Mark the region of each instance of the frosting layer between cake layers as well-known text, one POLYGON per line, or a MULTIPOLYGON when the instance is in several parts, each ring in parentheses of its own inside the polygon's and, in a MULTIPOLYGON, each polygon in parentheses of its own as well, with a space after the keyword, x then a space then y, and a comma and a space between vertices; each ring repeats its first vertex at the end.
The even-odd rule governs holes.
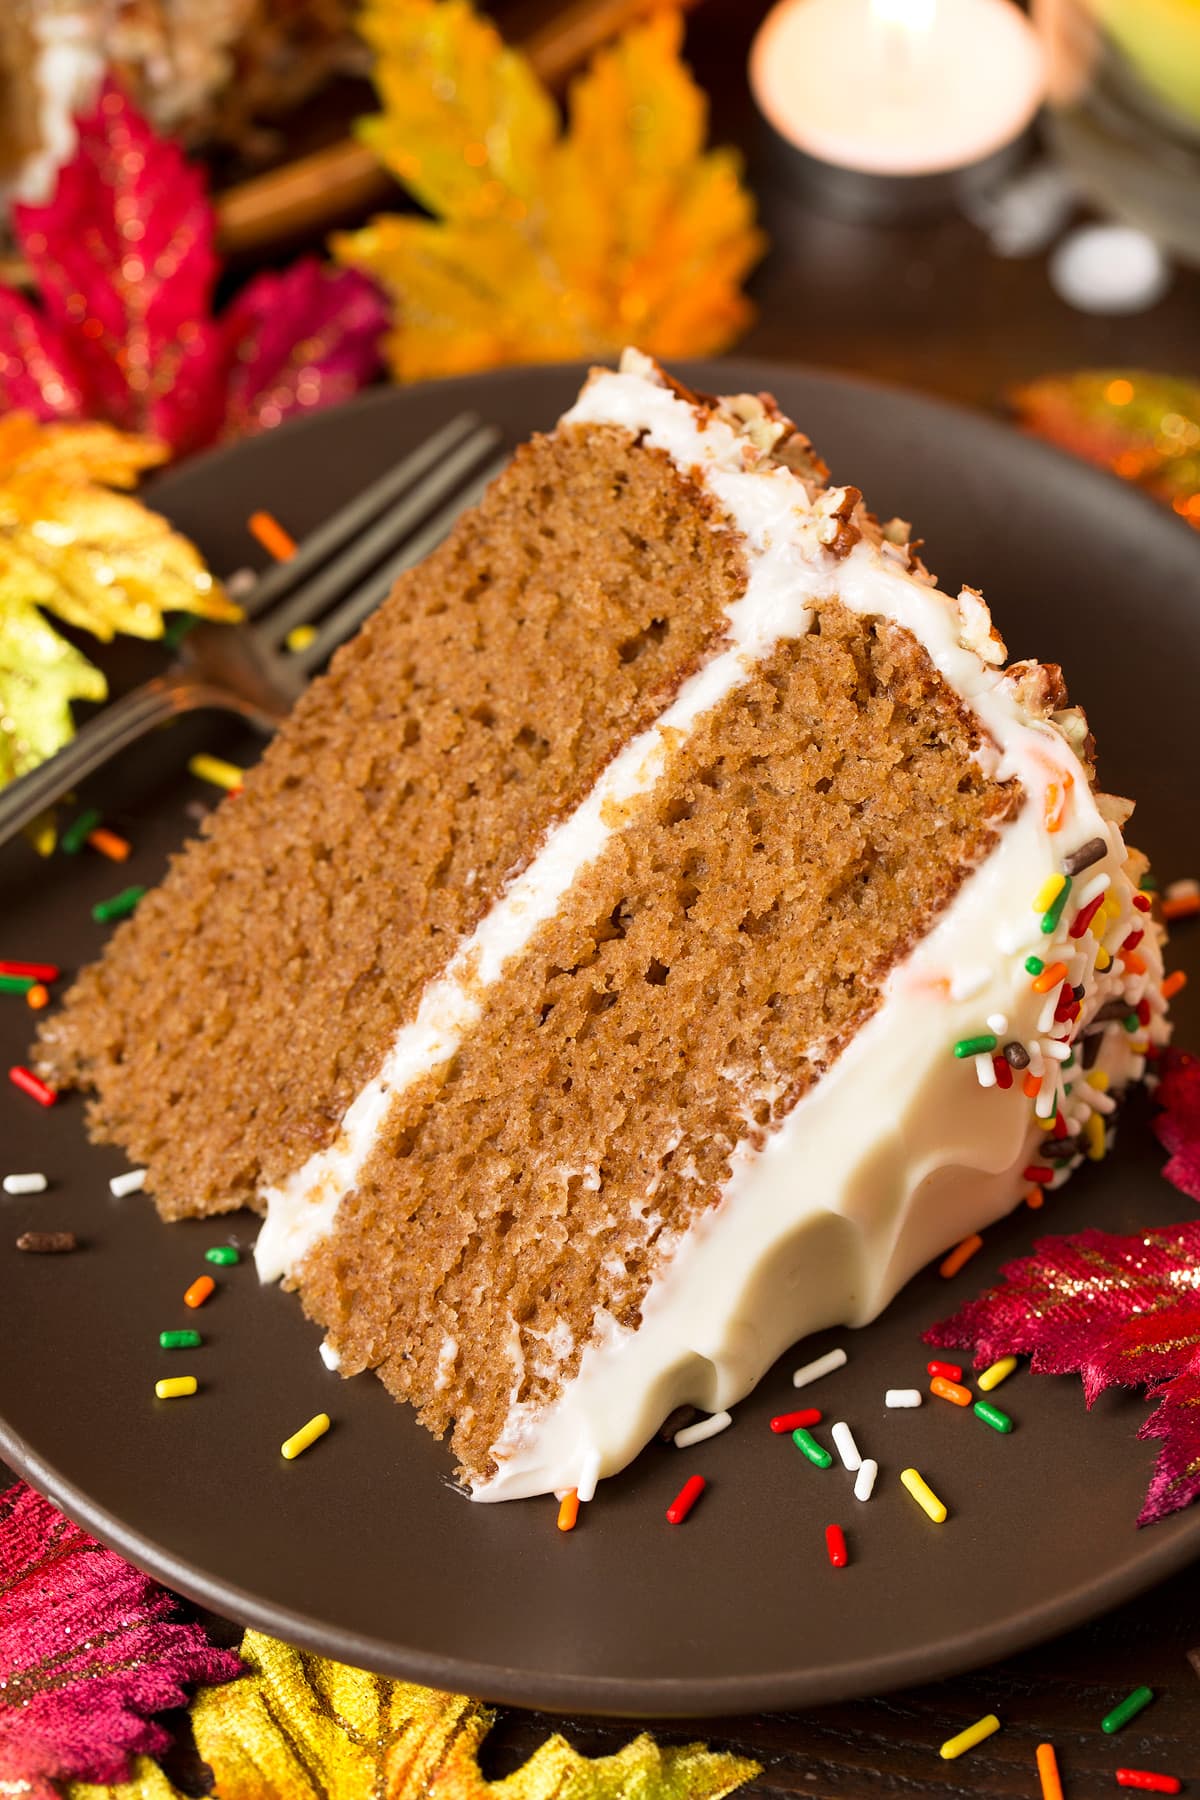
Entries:
POLYGON ((335 1142, 270 1191, 256 1256, 263 1279, 301 1272, 306 1253, 335 1227, 337 1208, 363 1168, 396 1095, 449 1059, 486 1006, 488 990, 664 773, 669 749, 784 639, 804 635, 825 599, 907 629, 980 724, 987 775, 1020 782, 1025 802, 931 932, 890 976, 878 1011, 758 1150, 739 1146, 721 1200, 673 1244, 659 1240, 660 1263, 636 1332, 599 1316, 577 1372, 551 1404, 534 1410, 517 1400, 524 1371, 514 1330, 512 1407, 493 1453, 497 1473, 473 1489, 475 1499, 505 1499, 575 1487, 587 1498, 599 1477, 623 1467, 678 1403, 721 1409, 743 1397, 790 1342, 825 1325, 866 1323, 929 1257, 1009 1210, 1029 1183, 1021 1176, 1041 1135, 1020 1079, 998 1088, 991 1055, 956 1060, 953 1043, 985 1031, 1028 1048, 1040 1113, 1076 1129, 1113 1106, 1098 1077, 1114 1088, 1140 1073, 1147 1037, 1163 1037, 1160 948, 1153 930, 1143 940, 1144 974, 1130 975, 1113 959, 1136 917, 1120 831, 1102 815, 1081 764, 1059 729, 1029 709, 995 663, 1003 655, 977 597, 941 595, 903 553, 867 530, 845 555, 831 547, 847 510, 842 489, 811 495, 791 469, 755 456, 739 424, 675 391, 646 359, 628 353, 620 371, 595 374, 563 426, 616 425, 635 432, 699 481, 743 538, 748 574, 743 595, 729 608, 727 637, 654 723, 613 760, 582 805, 555 829, 423 996, 415 1019, 399 1032, 380 1072, 355 1098, 335 1142), (1116 997, 1152 1009, 1135 1038, 1118 1020, 1104 1027, 1090 1078, 1063 1082, 1068 1045, 1116 997), (1064 857, 1097 839, 1103 850, 1078 879, 1078 895, 1049 934, 1031 900, 1064 857), (1068 984, 1086 990, 1075 1020, 1055 1021, 1059 992, 1034 993, 1024 959, 1065 962, 1068 984), (1095 929, 1070 937, 1071 922, 1096 893, 1103 895, 1095 929), (1068 804, 1046 808, 1050 785, 1068 804))

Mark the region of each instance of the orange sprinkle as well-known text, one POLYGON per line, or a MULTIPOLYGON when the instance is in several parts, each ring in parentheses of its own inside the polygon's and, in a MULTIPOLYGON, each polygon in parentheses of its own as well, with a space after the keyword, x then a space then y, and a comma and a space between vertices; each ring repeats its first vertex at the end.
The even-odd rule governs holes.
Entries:
POLYGON ((1182 970, 1176 970, 1163 981, 1161 988, 1161 992, 1164 999, 1170 1000, 1187 985, 1187 974, 1182 970))
POLYGON ((965 1406, 971 1403, 972 1396, 968 1388, 938 1375, 931 1380, 930 1391, 935 1395, 959 1406, 965 1406))
POLYGON ((1032 983, 1033 991, 1040 994, 1046 994, 1061 983, 1067 974, 1067 965, 1060 961, 1051 964, 1035 977, 1032 983))
POLYGON ((1042 1794, 1042 1800, 1063 1800, 1063 1791, 1054 1747, 1048 1743, 1040 1743, 1036 1750, 1036 1763, 1042 1794))
POLYGON ((1036 1099, 1041 1087, 1041 1078, 1032 1074, 1026 1074, 1021 1088, 1026 1098, 1036 1099))
POLYGON ((578 1517, 579 1503, 578 1493, 576 1489, 570 1489, 564 1496, 560 1504, 557 1517, 557 1526, 560 1531, 569 1531, 574 1528, 578 1517))
POLYGON ((130 844, 114 832, 104 827, 99 827, 88 834, 86 841, 93 848, 112 861, 120 863, 126 861, 131 852, 130 844))
POLYGON ((265 511, 255 511, 247 521, 248 529, 263 548, 277 561, 286 561, 295 555, 297 547, 296 542, 271 514, 265 511))
POLYGON ((1164 899, 1161 904, 1161 914, 1164 920, 1170 921, 1200 914, 1200 894, 1185 894, 1172 899, 1164 899))
POLYGON ((1047 831, 1053 833, 1058 831, 1062 825, 1070 793, 1074 783, 1074 776, 1068 772, 1064 775, 1061 790, 1056 782, 1049 783, 1045 793, 1044 820, 1047 831))
POLYGON ((941 1263, 939 1273, 944 1278, 951 1278, 982 1248, 983 1240, 979 1234, 972 1234, 957 1245, 941 1263))
POLYGON ((1119 959, 1125 969, 1134 974, 1145 974, 1147 967, 1145 961, 1138 951, 1126 951, 1121 954, 1119 959))
POLYGON ((1034 1185, 1025 1193, 1025 1203, 1032 1210, 1039 1210, 1044 1205, 1044 1193, 1040 1186, 1034 1185))
POLYGON ((189 1286, 184 1295, 184 1303, 192 1308, 197 1308, 204 1304, 214 1291, 216 1284, 212 1277, 206 1274, 199 1277, 189 1286))
POLYGON ((41 1010, 49 1003, 50 997, 48 988, 43 983, 36 983, 27 990, 25 996, 27 1005, 34 1010, 41 1010))

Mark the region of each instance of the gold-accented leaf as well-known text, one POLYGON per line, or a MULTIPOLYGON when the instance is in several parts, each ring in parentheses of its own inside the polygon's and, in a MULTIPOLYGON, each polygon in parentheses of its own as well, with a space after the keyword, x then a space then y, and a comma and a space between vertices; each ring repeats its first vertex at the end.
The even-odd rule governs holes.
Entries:
POLYGON ((47 622, 32 604, 13 598, 0 600, 0 786, 29 771, 69 741, 73 731, 71 702, 76 699, 99 701, 107 696, 106 678, 47 622))
POLYGON ((707 103, 681 59, 682 23, 677 12, 658 12, 600 53, 571 92, 567 130, 525 57, 506 47, 465 0, 368 0, 362 28, 377 52, 376 79, 385 111, 361 127, 368 143, 435 218, 383 216, 335 241, 338 257, 375 275, 394 300, 396 325, 385 346, 393 371, 401 380, 450 375, 504 362, 536 362, 615 354, 629 341, 665 358, 720 351, 748 324, 752 311, 739 285, 764 248, 735 152, 705 150, 707 103))
POLYGON ((131 1776, 128 1781, 115 1785, 98 1785, 80 1782, 68 1783, 63 1790, 65 1800, 186 1800, 184 1796, 154 1761, 147 1757, 137 1757, 133 1759, 131 1776))

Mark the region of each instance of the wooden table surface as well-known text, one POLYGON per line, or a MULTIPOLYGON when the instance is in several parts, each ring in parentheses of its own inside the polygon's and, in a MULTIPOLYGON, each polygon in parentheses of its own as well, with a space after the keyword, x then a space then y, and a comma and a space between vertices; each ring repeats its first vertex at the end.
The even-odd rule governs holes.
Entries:
MULTIPOLYGON (((704 0, 690 21, 687 50, 711 97, 715 134, 743 145, 772 247, 751 285, 760 317, 738 350, 765 358, 872 375, 985 408, 996 408, 1009 385, 1042 373, 1116 364, 1199 374, 1200 273, 1178 269, 1171 291, 1155 308, 1129 318, 1090 318, 1065 306, 1049 286, 1045 256, 998 260, 976 227, 957 215, 907 227, 866 227, 823 215, 800 199, 761 136, 744 77, 747 44, 765 7, 750 0, 704 0)), ((1200 1795, 1200 1677, 1186 1654, 1200 1644, 1200 1565, 1143 1599, 1063 1639, 989 1668, 934 1685, 808 1712, 691 1723, 650 1722, 664 1742, 709 1741, 758 1759, 765 1771, 740 1793, 766 1798, 890 1795, 910 1800, 950 1800, 951 1795, 1010 1800, 1039 1794, 1033 1754, 1039 1741, 1051 1740, 1058 1749, 1067 1800, 1117 1792, 1113 1771, 1121 1764, 1173 1771, 1200 1795), (1000 1713, 1005 1730, 957 1762, 941 1762, 937 1747, 963 1726, 991 1709, 1000 1713), (1115 1739, 1101 1733, 1100 1718, 1126 1692, 1143 1681, 1156 1689, 1154 1705, 1115 1739)), ((591 1755, 613 1751, 646 1722, 566 1720, 506 1709, 484 1750, 484 1770, 492 1778, 514 1769, 553 1728, 591 1755)))

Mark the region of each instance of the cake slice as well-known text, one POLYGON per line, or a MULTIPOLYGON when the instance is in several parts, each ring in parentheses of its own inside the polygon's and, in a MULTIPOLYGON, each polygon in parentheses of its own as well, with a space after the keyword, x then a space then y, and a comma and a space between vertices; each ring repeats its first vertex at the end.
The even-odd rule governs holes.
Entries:
POLYGON ((534 440, 308 691, 233 803, 224 803, 42 1029, 36 1062, 50 1080, 89 1088, 91 1130, 142 1164, 163 1217, 260 1209, 259 1273, 294 1285, 344 1375, 370 1368, 452 1445, 474 1498, 489 1500, 593 1486, 628 1461, 676 1405, 723 1409, 744 1396, 786 1346, 817 1327, 868 1322, 917 1267, 1104 1148, 1114 1098, 1165 1035, 1160 938, 1120 831, 1131 808, 1094 790, 1087 728, 1052 666, 1012 665, 977 593, 940 594, 896 523, 879 526, 853 487, 831 485, 810 447, 768 397, 705 398, 630 352, 618 372, 597 370, 554 433, 534 440))

